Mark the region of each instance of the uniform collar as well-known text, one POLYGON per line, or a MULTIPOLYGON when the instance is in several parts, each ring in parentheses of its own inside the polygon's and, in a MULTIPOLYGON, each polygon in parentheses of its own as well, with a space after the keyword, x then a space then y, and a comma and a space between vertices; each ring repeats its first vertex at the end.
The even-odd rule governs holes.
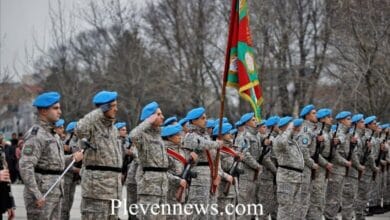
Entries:
POLYGON ((174 144, 173 142, 166 140, 164 140, 164 145, 167 147, 176 151, 179 151, 181 148, 181 146, 177 144, 174 144))
POLYGON ((53 123, 48 122, 41 119, 39 119, 39 124, 43 129, 52 134, 56 134, 55 133, 54 127, 55 129, 55 124, 53 123))
POLYGON ((199 134, 203 134, 207 131, 206 130, 205 128, 202 128, 193 124, 189 123, 187 126, 187 127, 189 131, 190 132, 194 132, 199 134))
POLYGON ((316 124, 308 120, 304 120, 303 123, 304 128, 305 126, 312 130, 314 130, 316 128, 316 124))
POLYGON ((344 134, 348 133, 348 129, 349 130, 346 126, 341 123, 339 123, 339 130, 344 134))
POLYGON ((256 135, 258 132, 257 128, 254 128, 249 126, 245 126, 245 131, 246 131, 251 134, 254 135, 256 135))

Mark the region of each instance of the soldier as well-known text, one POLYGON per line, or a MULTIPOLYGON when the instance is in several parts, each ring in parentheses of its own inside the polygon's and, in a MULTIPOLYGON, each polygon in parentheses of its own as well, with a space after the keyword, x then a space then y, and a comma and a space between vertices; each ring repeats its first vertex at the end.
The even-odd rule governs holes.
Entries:
MULTIPOLYGON (((228 204, 236 204, 236 201, 238 189, 238 178, 241 173, 236 164, 242 159, 233 149, 233 137, 230 132, 233 127, 230 123, 223 123, 221 130, 218 124, 213 130, 213 136, 223 141, 224 145, 224 149, 221 150, 221 168, 225 174, 222 176, 226 177, 221 181, 218 192, 218 213, 224 213, 225 209, 228 204), (221 131, 221 137, 217 137, 220 131, 221 131)), ((236 215, 218 215, 218 219, 225 220, 234 220, 236 215)))
MULTIPOLYGON (((315 173, 318 168, 318 161, 314 161, 312 157, 314 154, 316 146, 316 138, 317 136, 315 131, 316 129, 316 125, 317 121, 316 112, 315 106, 310 104, 306 106, 302 109, 300 113, 300 117, 304 119, 301 132, 297 140, 303 154, 305 162, 305 168, 303 174, 303 181, 301 190, 302 200, 301 199, 302 210, 301 208, 302 213, 301 215, 302 219, 306 219, 306 217, 310 204, 310 186, 312 169, 315 173)), ((323 137, 317 137, 322 140, 323 137)), ((319 159, 323 159, 322 157, 319 159)))
MULTIPOLYGON (((197 178, 192 181, 191 189, 189 196, 188 203, 202 205, 206 206, 211 203, 211 194, 210 192, 212 187, 218 186, 220 178, 218 174, 213 181, 211 181, 211 173, 215 171, 214 163, 216 154, 215 150, 216 150, 223 144, 222 141, 212 141, 209 135, 206 131, 206 119, 205 109, 202 107, 192 109, 192 110, 187 113, 186 118, 189 121, 187 126, 188 128, 188 132, 184 138, 184 148, 191 150, 198 154, 198 163, 192 170, 198 174, 197 178)), ((205 213, 194 214, 188 217, 191 219, 209 219, 209 215, 205 213)), ((219 168, 217 173, 221 174, 219 168)))
POLYGON ((129 164, 131 163, 132 157, 132 153, 130 150, 131 143, 130 142, 127 136, 128 136, 127 132, 126 123, 124 122, 118 122, 113 125, 118 129, 119 136, 118 137, 119 146, 120 144, 123 154, 122 174, 122 185, 123 185, 126 179, 128 171, 129 164))
POLYGON ((346 159, 350 146, 350 141, 348 131, 351 125, 351 113, 346 111, 342 111, 336 115, 336 119, 338 123, 336 130, 336 139, 332 140, 334 142, 333 149, 329 149, 333 154, 329 160, 333 165, 332 171, 329 176, 327 189, 326 192, 326 203, 324 213, 326 219, 337 219, 337 214, 341 204, 342 195, 346 170, 347 166, 349 169, 351 166, 351 162, 346 159))
POLYGON ((56 123, 55 121, 55 127, 54 129, 55 131, 59 136, 62 141, 64 141, 64 140, 66 137, 64 126, 65 121, 63 119, 59 119, 56 123))
POLYGON ((283 220, 284 219, 300 219, 300 212, 299 212, 301 196, 301 189, 304 165, 303 155, 300 148, 293 138, 293 132, 289 125, 292 120, 292 117, 287 116, 280 119, 278 126, 274 130, 280 134, 273 140, 273 149, 278 162, 278 167, 276 179, 277 185, 277 200, 278 204, 277 219, 283 220))
POLYGON ((178 120, 176 116, 173 116, 168 118, 164 121, 163 125, 164 127, 170 125, 174 125, 178 123, 178 120))
POLYGON ((390 141, 389 143, 390 124, 388 123, 383 125, 382 124, 382 128, 385 133, 384 142, 386 145, 387 149, 387 153, 385 159, 387 162, 386 169, 387 175, 386 186, 386 190, 384 196, 384 207, 385 211, 390 211, 390 168, 390 141))
MULTIPOLYGON (((244 172, 240 177, 240 182, 238 186, 239 195, 238 196, 238 203, 246 205, 255 204, 256 200, 256 183, 258 180, 258 176, 262 168, 262 166, 258 163, 257 159, 259 158, 262 151, 260 139, 258 138, 257 133, 256 120, 253 113, 246 113, 239 120, 242 124, 244 128, 243 134, 238 137, 236 141, 240 151, 243 152, 243 160, 240 164, 240 169, 244 172)), ((241 215, 236 217, 239 219, 250 219, 253 217, 249 215, 241 215)))
MULTIPOLYGON (((189 183, 184 179, 180 177, 184 169, 188 162, 195 163, 196 159, 196 154, 192 152, 191 153, 187 151, 182 148, 181 134, 182 130, 182 126, 179 124, 174 124, 162 128, 161 135, 164 141, 164 144, 167 148, 169 162, 169 166, 168 175, 169 183, 167 201, 171 206, 171 210, 173 210, 173 205, 178 203, 176 196, 177 191, 180 187, 187 188, 189 183), (190 156, 193 159, 189 160, 190 156)), ((170 220, 184 219, 184 217, 179 215, 170 215, 166 218, 170 220)), ((183 194, 182 197, 186 197, 183 194)), ((184 194, 186 193, 184 189, 184 194)))
POLYGON ((372 149, 372 141, 373 129, 375 129, 375 116, 371 116, 364 119, 359 120, 358 125, 361 123, 365 124, 366 129, 360 129, 359 125, 357 130, 358 138, 358 143, 359 141, 363 144, 361 150, 358 150, 359 157, 360 163, 364 166, 368 168, 363 171, 359 173, 358 178, 359 182, 358 187, 358 192, 355 204, 355 211, 357 220, 361 220, 365 219, 365 211, 367 204, 369 200, 369 195, 371 187, 373 171, 374 173, 377 169, 375 165, 374 155, 372 149))
POLYGON ((117 140, 118 131, 114 125, 115 118, 117 111, 117 92, 107 91, 99 91, 93 98, 93 102, 96 108, 79 120, 74 131, 79 139, 87 139, 89 143, 97 149, 89 149, 85 151, 85 155, 82 166, 81 175, 81 182, 82 198, 80 207, 82 219, 117 219, 117 213, 111 213, 111 199, 120 199, 122 190, 121 176, 122 160, 122 150, 117 140))
POLYGON ((211 119, 208 119, 206 122, 206 128, 207 132, 210 136, 211 137, 213 133, 213 131, 214 127, 218 124, 215 124, 215 121, 211 119))
MULTIPOLYGON (((81 166, 81 161, 75 164, 64 176, 64 195, 62 201, 61 219, 66 220, 70 218, 70 211, 73 205, 74 197, 76 186, 80 181, 79 174, 81 166)), ((64 141, 64 154, 67 155, 79 150, 77 137, 74 134, 74 129, 76 126, 77 122, 73 121, 67 125, 65 130, 68 135, 68 139, 64 141)))
POLYGON ((188 119, 184 118, 180 120, 179 120, 178 124, 179 124, 183 127, 183 131, 182 133, 184 136, 187 132, 188 134, 187 122, 188 124, 188 119))
POLYGON ((276 200, 276 171, 277 173, 276 161, 271 154, 273 154, 272 145, 270 142, 276 134, 276 132, 273 128, 275 125, 276 127, 280 117, 274 116, 266 120, 261 122, 258 127, 259 132, 258 134, 262 148, 261 154, 258 159, 259 164, 263 165, 264 169, 260 175, 256 184, 256 188, 257 202, 263 205, 263 215, 258 217, 260 219, 267 219, 270 214, 272 218, 276 218, 277 203, 276 200), (267 126, 269 129, 269 133, 267 136, 267 126), (265 144, 267 141, 267 145, 265 144))
POLYGON ((324 211, 325 205, 326 179, 326 170, 330 171, 334 165, 325 159, 329 156, 330 146, 330 137, 329 133, 333 118, 331 117, 332 111, 329 109, 325 108, 318 110, 317 114, 317 118, 319 121, 317 129, 319 135, 323 137, 323 141, 316 141, 316 148, 318 148, 319 158, 323 158, 319 162, 320 167, 316 170, 315 175, 313 180, 312 178, 311 188, 310 205, 309 210, 307 215, 307 219, 312 219, 314 220, 321 219, 324 211))
POLYGON ((364 165, 361 165, 360 163, 358 151, 362 149, 362 143, 357 134, 356 135, 357 129, 361 130, 364 129, 364 122, 362 114, 357 114, 352 117, 352 123, 353 127, 350 144, 350 148, 347 156, 347 160, 352 161, 352 166, 348 169, 344 183, 344 187, 342 199, 342 219, 352 219, 355 208, 358 190, 358 173, 364 171, 365 169, 364 165))
POLYGON ((65 169, 65 165, 73 159, 80 161, 83 157, 82 152, 77 152, 72 155, 65 157, 63 150, 63 145, 59 137, 54 131, 54 124, 59 118, 61 114, 60 103, 59 105, 60 95, 56 92, 47 92, 36 97, 33 104, 38 110, 38 117, 39 121, 28 130, 25 135, 25 142, 21 158, 20 157, 19 165, 21 176, 25 185, 24 192, 24 197, 28 219, 60 219, 61 211, 61 198, 64 194, 63 187, 63 182, 58 183, 49 194, 44 198, 43 196, 49 189, 63 171, 65 169))
MULTIPOLYGON (((137 149, 138 153, 139 162, 142 169, 140 176, 139 183, 137 187, 138 202, 143 205, 154 204, 166 204, 167 200, 168 184, 168 179, 167 175, 168 167, 168 157, 166 151, 166 147, 160 135, 160 127, 163 123, 164 117, 161 110, 156 102, 152 102, 143 107, 140 119, 142 122, 130 132, 130 137, 137 149)), ((139 213, 139 219, 166 219, 166 216, 152 215, 148 209, 146 214, 139 213)))

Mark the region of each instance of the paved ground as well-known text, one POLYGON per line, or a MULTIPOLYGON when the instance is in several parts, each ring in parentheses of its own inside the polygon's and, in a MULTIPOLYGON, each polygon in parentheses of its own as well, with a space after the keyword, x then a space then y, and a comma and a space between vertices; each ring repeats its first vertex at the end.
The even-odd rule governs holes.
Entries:
MULTIPOLYGON (((15 198, 16 206, 17 206, 16 211, 16 219, 19 220, 26 219, 26 214, 23 197, 23 191, 24 185, 18 184, 16 185, 12 185, 12 191, 15 198)), ((77 186, 76 191, 75 199, 71 212, 71 219, 73 220, 80 219, 80 203, 81 199, 80 195, 81 195, 79 186, 77 186)), ((367 218, 369 220, 389 220, 390 218, 390 212, 386 212, 388 213, 367 218)), ((121 219, 127 219, 127 215, 126 217, 122 215, 121 214, 121 219)), ((125 196, 125 191, 127 190, 123 190, 123 198, 127 198, 125 196)), ((4 219, 6 219, 6 217, 4 214, 4 219)))

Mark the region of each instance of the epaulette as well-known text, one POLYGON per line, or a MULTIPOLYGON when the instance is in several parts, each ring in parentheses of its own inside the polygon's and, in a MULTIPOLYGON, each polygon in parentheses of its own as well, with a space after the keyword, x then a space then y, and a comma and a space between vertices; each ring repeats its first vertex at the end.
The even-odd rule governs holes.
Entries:
POLYGON ((33 127, 32 132, 31 130, 31 135, 35 135, 33 136, 37 135, 38 131, 39 131, 39 127, 33 127))

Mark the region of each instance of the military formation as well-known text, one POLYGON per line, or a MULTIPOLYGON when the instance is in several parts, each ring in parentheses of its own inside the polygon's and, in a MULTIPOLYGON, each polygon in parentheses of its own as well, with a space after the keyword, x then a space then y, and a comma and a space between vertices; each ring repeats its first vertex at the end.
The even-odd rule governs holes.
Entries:
POLYGON ((116 121, 118 94, 113 91, 99 91, 92 101, 96 108, 77 121, 71 122, 65 128, 65 122, 61 119, 60 94, 53 92, 44 93, 35 98, 33 105, 38 109, 38 121, 25 135, 25 141, 19 165, 21 176, 25 184, 24 198, 28 219, 68 219, 73 202, 76 184, 81 184, 81 219, 118 219, 120 209, 113 209, 112 200, 121 200, 122 190, 126 187, 127 196, 125 205, 129 207, 134 204, 172 206, 190 204, 209 206, 215 205, 216 209, 209 209, 205 212, 194 211, 189 214, 156 214, 148 210, 134 214, 128 210, 128 219, 316 219, 336 219, 341 213, 342 219, 364 219, 368 215, 382 213, 390 210, 390 181, 389 124, 380 124, 375 116, 366 116, 345 111, 334 114, 331 109, 323 108, 317 110, 314 105, 307 105, 300 110, 299 118, 273 116, 258 122, 253 113, 245 113, 237 122, 232 123, 226 118, 214 120, 207 118, 208 111, 202 107, 191 109, 181 121, 174 117, 164 118, 163 110, 156 101, 143 106, 139 119, 140 123, 129 132, 126 123, 116 121), (224 213, 228 205, 249 207, 254 204, 261 204, 261 213, 224 213))

